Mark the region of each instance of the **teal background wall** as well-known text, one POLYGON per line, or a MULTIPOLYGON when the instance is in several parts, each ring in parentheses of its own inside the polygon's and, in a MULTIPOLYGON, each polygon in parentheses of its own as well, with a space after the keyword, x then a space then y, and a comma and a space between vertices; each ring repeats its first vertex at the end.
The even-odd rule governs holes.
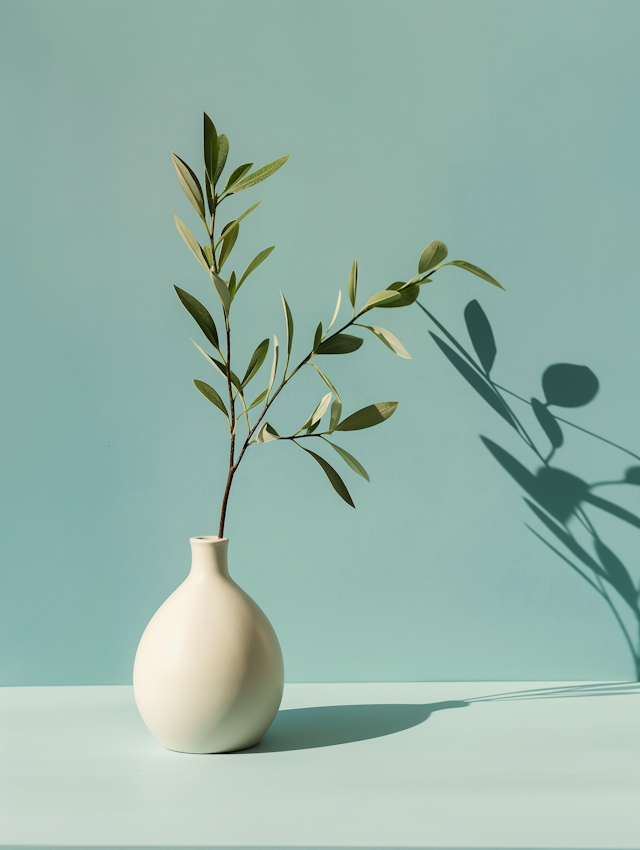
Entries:
MULTIPOLYGON (((297 322, 294 354, 303 355, 320 318, 327 322, 355 255, 359 259, 361 292, 372 294, 398 278, 413 276, 419 253, 432 238, 444 239, 452 254, 488 269, 508 288, 505 294, 460 270, 444 269, 421 300, 464 339, 463 307, 477 297, 490 318, 499 344, 495 378, 526 397, 539 393, 540 374, 551 362, 587 363, 601 380, 600 394, 589 407, 567 412, 567 418, 638 452, 639 53, 640 6, 634 2, 196 2, 5 2, 0 6, 2 358, 2 684, 129 683, 136 644, 150 616, 189 570, 189 536, 215 533, 226 455, 224 422, 190 383, 213 376, 188 338, 198 331, 173 294, 174 283, 215 305, 209 283, 174 230, 173 211, 196 228, 196 217, 174 178, 170 149, 199 169, 202 110, 230 137, 232 163, 292 157, 280 174, 227 204, 232 215, 263 197, 238 242, 236 269, 269 244, 278 246, 236 301, 237 350, 244 360, 262 337, 284 333, 278 287, 284 289, 297 322)), ((534 523, 518 489, 479 441, 488 435, 535 469, 509 428, 457 375, 429 338, 427 317, 415 307, 373 315, 400 338, 414 359, 401 361, 371 336, 356 355, 324 361, 350 411, 375 400, 398 399, 401 408, 386 425, 342 440, 371 473, 371 486, 342 467, 358 509, 354 512, 336 497, 319 468, 288 444, 253 449, 232 496, 228 526, 232 573, 268 613, 282 641, 289 681, 489 679, 610 679, 632 677, 633 666, 618 625, 598 596, 525 527, 534 523)), ((570 432, 562 467, 593 481, 618 477, 632 459, 577 432, 570 432)), ((298 427, 324 391, 310 374, 282 400, 272 424, 298 427)), ((603 533, 638 580, 638 530, 602 515, 603 533)), ((630 511, 640 512, 640 490, 629 487, 615 495, 630 511)))

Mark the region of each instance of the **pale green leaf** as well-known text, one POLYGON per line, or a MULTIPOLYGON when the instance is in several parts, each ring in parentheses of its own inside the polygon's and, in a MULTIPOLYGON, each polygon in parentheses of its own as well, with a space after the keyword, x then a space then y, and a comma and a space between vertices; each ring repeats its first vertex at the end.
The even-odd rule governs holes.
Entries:
POLYGON ((389 348, 400 357, 407 359, 412 359, 408 352, 395 336, 392 333, 385 329, 377 326, 358 325, 358 326, 367 328, 389 348))
POLYGON ((327 439, 323 438, 325 442, 332 446, 334 449, 356 473, 360 475, 368 481, 370 481, 370 477, 364 468, 355 457, 354 457, 343 448, 331 442, 327 439))
POLYGON ((236 193, 253 186, 268 178, 284 165, 290 156, 284 156, 264 166, 233 185, 230 193, 236 193))
POLYGON ((334 312, 333 316, 329 325, 326 332, 328 332, 331 328, 335 322, 340 310, 341 302, 341 290, 339 290, 339 293, 336 306, 334 312))
POLYGON ((355 310, 357 291, 358 273, 357 258, 353 263, 349 274, 348 289, 349 298, 355 314, 355 310))
POLYGON ((263 443, 279 439, 279 434, 275 430, 269 423, 265 422, 261 427, 256 437, 256 442, 263 443))
POLYGON ((343 500, 351 506, 355 508, 353 501, 342 479, 336 471, 325 459, 297 443, 297 445, 314 458, 324 471, 334 489, 343 500))
POLYGON ((225 382, 227 379, 226 366, 222 363, 210 355, 206 352, 192 339, 192 341, 196 347, 210 364, 213 365, 220 374, 224 378, 225 382))
POLYGON ((398 292, 391 290, 384 290, 373 295, 366 303, 361 313, 363 313, 375 307, 383 306, 386 304, 391 304, 396 301, 399 301, 401 296, 398 292))
POLYGON ((242 387, 244 388, 252 379, 257 373, 261 367, 266 357, 269 346, 269 339, 265 339, 257 346, 251 357, 244 377, 242 381, 242 387))
POLYGON ((340 400, 340 396, 337 390, 331 381, 315 363, 307 364, 313 366, 317 371, 322 379, 336 397, 336 399, 340 400))
POLYGON ((225 314, 228 315, 230 307, 231 299, 229 289, 227 283, 218 275, 212 270, 210 270, 210 275, 224 308, 225 314))
POLYGON ((197 177, 187 164, 179 157, 173 153, 171 153, 173 164, 181 186, 187 197, 202 219, 206 223, 203 192, 201 186, 197 177))
POLYGON ((203 252, 201 247, 187 226, 174 214, 174 219, 177 228, 181 236, 196 258, 207 271, 209 271, 209 266, 203 252))
POLYGON ((311 416, 308 428, 320 421, 327 410, 331 401, 332 393, 330 392, 323 397, 311 416))
POLYGON ((420 257, 418 267, 419 274, 422 274, 442 262, 448 256, 448 250, 446 245, 440 240, 434 240, 425 248, 420 257))
POLYGON ((449 265, 453 265, 461 268, 504 290, 500 283, 489 274, 480 268, 468 262, 459 260, 456 260, 445 263, 438 267, 439 268, 449 265))
POLYGON ((275 381, 277 371, 279 352, 279 345, 278 341, 277 336, 274 335, 274 340, 273 357, 270 378, 268 389, 266 393, 270 393, 271 390, 275 381))
POLYGON ((389 418, 396 410, 398 406, 399 402, 380 402, 361 409, 348 417, 338 424, 335 430, 340 431, 349 431, 365 429, 379 424, 389 418))
POLYGON ((219 151, 218 136, 214 124, 206 113, 204 113, 204 159, 206 174, 211 184, 215 185, 215 175, 218 162, 219 151))
POLYGON ((209 341, 213 344, 216 349, 219 347, 219 343, 217 330, 214 321, 209 312, 198 300, 184 290, 174 286, 177 294, 181 302, 197 323, 209 341))
POLYGON ((213 265, 213 252, 210 245, 203 245, 202 248, 203 253, 210 267, 214 266, 213 265))
POLYGON ((193 380, 196 387, 201 393, 206 398, 225 414, 228 420, 230 418, 226 407, 222 399, 215 389, 204 382, 197 380, 193 380))

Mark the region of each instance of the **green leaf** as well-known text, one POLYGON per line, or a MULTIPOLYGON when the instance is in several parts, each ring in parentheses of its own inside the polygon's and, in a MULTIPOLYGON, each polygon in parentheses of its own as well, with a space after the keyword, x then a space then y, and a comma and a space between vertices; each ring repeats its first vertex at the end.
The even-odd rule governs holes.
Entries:
POLYGON ((357 291, 358 268, 357 263, 357 259, 355 259, 353 263, 349 274, 348 289, 349 298, 355 314, 355 310, 357 291))
POLYGON ((438 346, 452 364, 465 379, 488 404, 514 428, 517 428, 508 409, 500 397, 485 379, 480 376, 472 367, 441 339, 433 333, 429 332, 438 346))
POLYGON ((552 365, 546 369, 542 377, 542 384, 547 404, 570 408, 586 405, 595 397, 599 389, 599 382, 597 376, 586 366, 571 364, 560 363, 552 365))
POLYGON ((317 371, 322 379, 329 388, 333 393, 335 395, 336 399, 340 400, 340 396, 337 390, 333 384, 330 380, 314 362, 307 364, 313 366, 317 371))
POLYGON ((229 189, 247 173, 252 167, 253 163, 244 164, 236 168, 230 175, 225 186, 224 193, 227 193, 229 189))
POLYGON ((341 302, 341 290, 339 290, 339 293, 336 306, 334 312, 332 319, 327 329, 327 334, 335 322, 340 310, 341 302))
POLYGON ((422 274, 442 262, 448 256, 448 249, 444 242, 440 240, 434 240, 425 248, 420 257, 418 267, 419 274, 422 274))
POLYGON ((220 410, 224 413, 228 420, 230 418, 226 407, 222 399, 216 390, 206 383, 198 380, 194 380, 194 384, 199 391, 203 395, 220 410))
POLYGON ((254 408, 260 404, 266 399, 269 390, 265 389, 253 400, 247 409, 248 411, 254 408))
POLYGON ((353 352, 360 348, 363 342, 362 338, 350 334, 338 333, 324 340, 319 346, 316 353, 321 354, 333 355, 340 354, 345 354, 353 352))
POLYGON ((256 442, 263 443, 279 439, 279 434, 275 430, 269 423, 265 422, 261 427, 256 437, 256 442))
POLYGON ((563 433, 555 417, 549 412, 548 408, 537 399, 532 397, 531 402, 533 411, 540 425, 544 431, 554 449, 561 447, 563 443, 563 433))
POLYGON ((389 418, 396 410, 399 404, 398 402, 380 402, 366 407, 359 410, 345 419, 336 426, 335 430, 340 431, 347 431, 360 430, 377 425, 389 418))
POLYGON ((391 290, 384 290, 373 295, 366 303, 361 313, 363 313, 375 307, 382 306, 386 304, 391 304, 400 300, 401 296, 398 292, 391 290))
POLYGON ((284 295, 280 289, 286 323, 287 341, 287 355, 285 367, 285 375, 288 366, 292 345, 294 329, 294 325, 292 315, 284 295))
POLYGON ((268 178, 284 165, 290 156, 284 156, 264 166, 246 177, 234 185, 230 193, 236 193, 253 186, 268 178))
POLYGON ((320 343, 322 338, 322 322, 320 322, 317 328, 315 333, 313 347, 313 351, 315 351, 320 343))
MULTIPOLYGON (((192 341, 208 362, 212 364, 224 379, 226 382, 227 378, 227 373, 225 365, 207 353, 192 339, 192 341)), ((242 385, 239 379, 231 369, 230 372, 230 377, 232 385, 236 388, 242 396, 242 385)))
POLYGON ((227 283, 218 275, 212 270, 210 270, 210 275, 224 308, 225 313, 228 317, 231 300, 229 289, 227 283))
POLYGON ((207 201, 208 206, 210 214, 213 216, 215 208, 211 186, 210 182, 205 173, 205 185, 207 201))
POLYGON ((217 136, 218 144, 218 152, 217 163, 213 182, 215 187, 225 166, 229 149, 229 143, 225 134, 221 134, 217 136))
POLYGON ((218 136, 214 125, 208 115, 204 112, 204 159, 206 174, 212 185, 215 185, 215 176, 218 162, 219 150, 218 136))
POLYGON ((183 239, 194 255, 205 269, 209 272, 209 266, 201 247, 187 226, 174 214, 174 221, 179 232, 183 239))
POLYGON ((278 341, 277 336, 274 335, 274 344, 272 364, 269 385, 268 384, 267 394, 270 393, 274 383, 277 371, 279 352, 279 345, 278 341))
POLYGON ((213 252, 210 245, 203 245, 202 248, 203 253, 210 267, 214 266, 213 265, 213 252))
POLYGON ((464 313, 465 320, 471 341, 485 372, 489 374, 494 363, 496 354, 496 346, 494 336, 488 319, 477 300, 472 300, 466 307, 464 313))
POLYGON ((355 508, 354 504, 344 482, 336 471, 325 459, 297 443, 297 445, 314 458, 321 467, 335 490, 346 503, 355 508))
POLYGON ((340 421, 342 410, 342 404, 339 397, 332 402, 331 408, 329 429, 332 433, 334 431, 340 421))
POLYGON ((201 186, 197 177, 187 164, 179 157, 173 153, 171 153, 173 164, 181 186, 186 195, 202 219, 206 223, 204 204, 204 200, 201 186))
POLYGON ((174 288, 181 302, 197 323, 206 337, 214 346, 217 350, 219 347, 219 343, 217 330, 214 321, 209 312, 198 300, 183 290, 174 285, 174 288))
POLYGON ((239 224, 228 231, 223 240, 220 255, 218 267, 220 271, 225 263, 234 246, 239 234, 239 224))
POLYGON ((392 333, 385 329, 377 326, 371 326, 361 325, 357 325, 368 329, 396 354, 405 359, 412 359, 408 352, 395 336, 392 333))
POLYGON ((229 291, 232 302, 235 296, 236 288, 237 288, 235 270, 231 274, 229 281, 229 291))
POLYGON ((417 298, 420 292, 420 287, 417 283, 409 286, 401 281, 390 285, 387 289, 390 290, 398 291, 400 298, 396 301, 389 303, 376 305, 379 307, 386 308, 395 308, 407 306, 413 303, 417 298))
POLYGON ((269 346, 269 339, 265 339, 257 346, 251 357, 244 377, 242 383, 243 388, 251 381, 262 365, 266 357, 269 346))
POLYGON ((226 382, 227 378, 226 366, 222 363, 210 355, 206 352, 192 339, 192 341, 196 347, 209 363, 215 367, 216 369, 224 379, 226 382))
POLYGON ((441 268, 448 265, 453 265, 461 268, 504 290, 504 288, 490 275, 479 267, 465 261, 457 260, 445 263, 437 268, 441 268))
POLYGON ((358 460, 341 447, 331 442, 327 439, 323 438, 325 442, 332 446, 334 449, 345 461, 353 470, 364 478, 369 482, 370 478, 363 466, 357 461, 358 460))
POLYGON ((275 246, 270 246, 272 247, 263 250, 253 259, 245 271, 237 284, 236 291, 237 292, 245 280, 270 254, 274 250, 275 246))
POLYGON ((241 215, 235 219, 227 223, 221 232, 221 234, 216 243, 216 248, 223 239, 229 235, 229 231, 233 228, 239 226, 239 223, 263 202, 259 201, 247 210, 241 215))

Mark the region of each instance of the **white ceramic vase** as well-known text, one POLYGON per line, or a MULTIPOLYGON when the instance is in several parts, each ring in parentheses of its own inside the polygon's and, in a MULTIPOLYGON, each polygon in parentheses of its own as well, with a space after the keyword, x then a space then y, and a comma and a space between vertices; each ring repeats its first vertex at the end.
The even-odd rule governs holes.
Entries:
POLYGON ((156 739, 168 749, 191 753, 219 753, 244 749, 254 745, 261 739, 275 718, 282 698, 284 675, 282 655, 277 636, 263 611, 229 576, 227 562, 228 539, 213 537, 191 537, 192 565, 188 577, 157 611, 142 636, 135 659, 133 678, 135 699, 143 720, 156 739))

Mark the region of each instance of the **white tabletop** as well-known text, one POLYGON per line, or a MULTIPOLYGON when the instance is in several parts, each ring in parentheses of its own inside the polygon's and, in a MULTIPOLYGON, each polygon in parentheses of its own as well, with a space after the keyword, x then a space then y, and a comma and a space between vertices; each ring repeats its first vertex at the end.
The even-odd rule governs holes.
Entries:
POLYGON ((0 688, 2 749, 0 842, 6 847, 262 847, 581 848, 640 848, 640 689, 637 685, 597 683, 473 683, 349 684, 288 684, 280 714, 262 743, 251 750, 227 755, 186 755, 165 750, 153 740, 137 714, 130 686, 0 688))

